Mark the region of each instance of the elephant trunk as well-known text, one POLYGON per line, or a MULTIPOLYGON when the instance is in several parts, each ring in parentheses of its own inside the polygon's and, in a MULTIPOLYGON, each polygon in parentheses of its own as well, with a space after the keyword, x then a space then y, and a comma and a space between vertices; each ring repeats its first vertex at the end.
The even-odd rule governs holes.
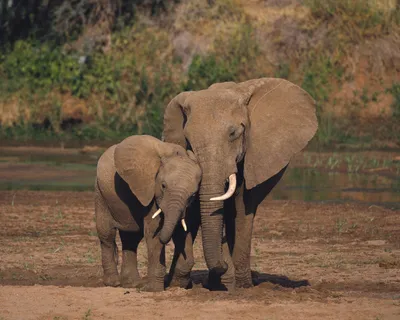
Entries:
POLYGON ((203 174, 202 181, 199 193, 200 195, 201 220, 203 249, 206 262, 208 269, 218 275, 222 275, 227 271, 228 267, 227 263, 223 261, 222 254, 223 219, 223 200, 212 201, 209 199, 219 196, 224 193, 224 188, 225 184, 223 178, 221 184, 216 184, 214 180, 219 177, 220 173, 203 172, 203 174))
POLYGON ((164 212, 164 220, 163 225, 160 231, 159 236, 160 240, 162 244, 167 244, 170 240, 177 224, 183 216, 181 208, 182 208, 182 206, 178 206, 178 208, 170 209, 169 208, 167 212, 164 212))

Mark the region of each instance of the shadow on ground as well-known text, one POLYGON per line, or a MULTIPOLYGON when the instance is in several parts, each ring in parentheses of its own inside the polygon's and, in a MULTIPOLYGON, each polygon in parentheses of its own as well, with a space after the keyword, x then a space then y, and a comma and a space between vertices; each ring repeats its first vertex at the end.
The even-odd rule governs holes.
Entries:
MULTIPOLYGON (((252 270, 252 274, 253 286, 257 286, 263 283, 270 283, 274 284, 279 285, 286 288, 297 288, 305 286, 310 286, 309 280, 292 280, 285 276, 272 274, 262 273, 257 272, 252 270)), ((197 285, 206 283, 208 276, 208 270, 196 270, 191 272, 191 277, 193 283, 197 285)))

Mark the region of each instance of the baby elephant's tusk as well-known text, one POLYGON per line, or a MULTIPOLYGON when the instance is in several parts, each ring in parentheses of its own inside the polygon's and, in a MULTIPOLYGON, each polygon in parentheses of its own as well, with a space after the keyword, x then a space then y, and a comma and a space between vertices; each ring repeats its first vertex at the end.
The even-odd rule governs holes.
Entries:
POLYGON ((159 209, 153 214, 152 219, 156 218, 162 211, 161 208, 159 209))
POLYGON ((184 219, 182 219, 181 222, 183 228, 186 233, 187 230, 187 226, 184 219))

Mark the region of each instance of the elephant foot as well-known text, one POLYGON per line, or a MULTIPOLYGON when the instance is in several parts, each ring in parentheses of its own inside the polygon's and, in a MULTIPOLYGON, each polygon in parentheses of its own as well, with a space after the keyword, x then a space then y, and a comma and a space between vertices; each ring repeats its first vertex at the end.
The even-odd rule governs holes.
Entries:
POLYGON ((127 268, 123 263, 122 270, 120 276, 120 278, 121 286, 125 288, 132 288, 136 287, 142 283, 142 280, 139 275, 136 268, 127 268))
POLYGON ((202 283, 203 287, 211 291, 229 291, 231 292, 235 290, 235 286, 234 282, 232 283, 222 283, 219 279, 219 281, 207 279, 202 283))
POLYGON ((236 287, 236 280, 234 274, 224 274, 221 278, 221 282, 223 286, 228 290, 226 291, 234 291, 236 287))
POLYGON ((164 284, 162 283, 163 284, 158 283, 154 283, 148 282, 141 286, 140 286, 136 288, 140 291, 147 292, 159 292, 164 291, 164 284))
POLYGON ((189 276, 180 277, 174 276, 170 282, 169 285, 171 287, 178 287, 186 289, 189 289, 193 287, 193 285, 192 281, 189 276))
POLYGON ((203 282, 203 286, 211 291, 234 291, 236 286, 236 283, 234 275, 227 272, 223 275, 221 276, 213 275, 210 273, 207 279, 203 282))
POLYGON ((235 275, 236 283, 236 287, 239 288, 249 288, 253 287, 253 281, 251 271, 242 273, 236 272, 236 277, 235 275))
POLYGON ((117 287, 121 285, 119 278, 117 274, 112 274, 110 275, 104 275, 103 278, 103 282, 105 286, 117 287))
POLYGON ((239 288, 250 288, 254 286, 251 280, 250 279, 250 283, 248 280, 244 280, 236 279, 236 287, 239 288))
POLYGON ((150 279, 146 276, 147 277, 142 278, 139 283, 135 286, 138 292, 157 292, 164 291, 165 287, 165 283, 164 281, 160 281, 159 279, 155 281, 153 280, 148 280, 150 279))
POLYGON ((130 280, 132 279, 130 278, 121 278, 121 286, 124 288, 137 288, 142 286, 145 285, 145 281, 144 281, 141 279, 130 280))

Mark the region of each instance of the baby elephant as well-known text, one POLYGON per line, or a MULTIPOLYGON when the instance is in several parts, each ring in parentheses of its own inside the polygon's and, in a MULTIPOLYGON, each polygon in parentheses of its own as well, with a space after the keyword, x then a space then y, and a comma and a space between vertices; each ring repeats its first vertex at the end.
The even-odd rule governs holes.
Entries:
MULTIPOLYGON (((177 145, 163 142, 151 136, 132 136, 127 138, 120 143, 111 147, 100 157, 97 167, 97 176, 95 188, 95 209, 97 230, 101 245, 103 272, 105 285, 131 287, 142 285, 137 267, 137 249, 140 241, 145 237, 148 255, 148 283, 144 286, 144 290, 151 291, 160 291, 164 289, 165 264, 165 245, 170 240, 178 222, 182 222, 182 227, 186 232, 185 215, 186 209, 195 196, 201 179, 201 170, 193 153, 177 145), (117 249, 115 241, 117 228, 119 230, 122 246, 122 258, 121 276, 119 280, 117 268, 117 249)), ((189 248, 189 256, 182 254, 188 260, 189 266, 182 268, 189 271, 193 265, 192 248, 189 248)))

